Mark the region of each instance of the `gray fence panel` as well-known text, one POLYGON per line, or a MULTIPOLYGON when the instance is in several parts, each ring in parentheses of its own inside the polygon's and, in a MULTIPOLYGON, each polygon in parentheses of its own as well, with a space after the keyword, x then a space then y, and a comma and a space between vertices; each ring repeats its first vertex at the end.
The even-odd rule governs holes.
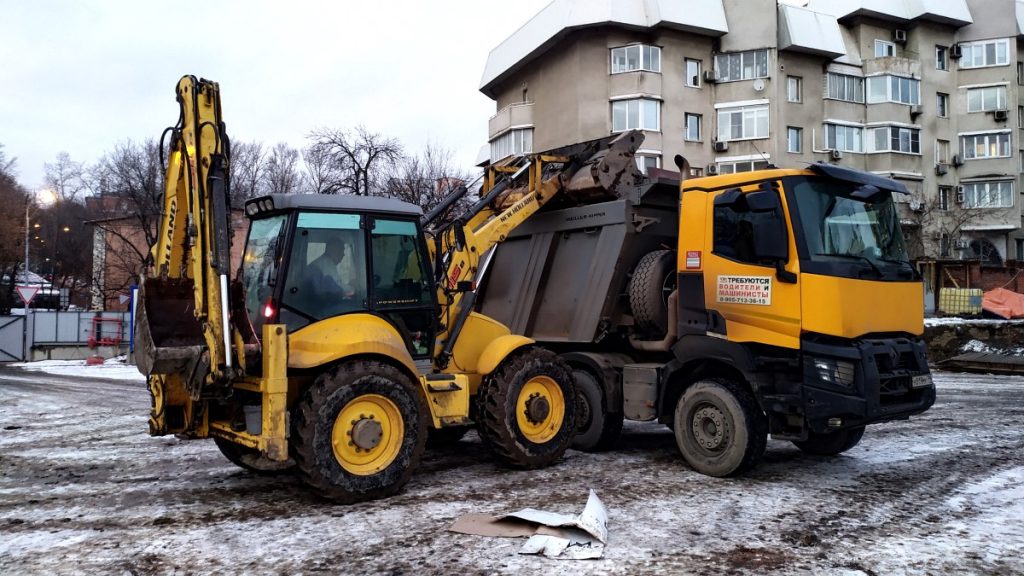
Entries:
POLYGON ((57 325, 59 317, 62 313, 49 311, 33 311, 31 315, 34 332, 34 343, 49 343, 58 342, 57 325))
POLYGON ((57 342, 79 342, 79 333, 78 312, 64 312, 58 314, 57 325, 57 342))
POLYGON ((4 362, 21 361, 25 359, 24 348, 24 317, 20 316, 0 316, 0 362, 4 362))

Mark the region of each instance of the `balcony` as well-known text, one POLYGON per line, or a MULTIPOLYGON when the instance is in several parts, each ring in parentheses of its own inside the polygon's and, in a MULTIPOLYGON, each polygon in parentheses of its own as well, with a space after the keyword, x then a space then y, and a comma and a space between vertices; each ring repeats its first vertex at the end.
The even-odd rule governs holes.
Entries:
POLYGON ((530 102, 523 102, 508 105, 500 110, 493 116, 489 119, 488 136, 489 140, 494 138, 498 135, 514 127, 529 127, 534 125, 534 103, 530 102))

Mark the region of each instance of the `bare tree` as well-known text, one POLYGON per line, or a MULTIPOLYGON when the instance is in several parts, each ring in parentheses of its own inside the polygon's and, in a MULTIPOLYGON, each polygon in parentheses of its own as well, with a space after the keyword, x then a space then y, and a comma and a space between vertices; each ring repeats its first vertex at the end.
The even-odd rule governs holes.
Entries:
POLYGON ((0 212, 0 314, 7 314, 15 302, 14 287, 18 268, 23 259, 25 229, 22 216, 29 198, 27 191, 18 182, 16 176, 16 159, 7 157, 0 143, 0 206, 5 207, 0 212))
POLYGON ((81 162, 73 161, 67 152, 60 152, 54 163, 44 163, 44 185, 55 192, 58 201, 75 202, 88 188, 85 171, 81 162))
POLYGON ((303 151, 303 161, 305 168, 305 173, 303 174, 304 188, 307 193, 322 194, 336 194, 342 191, 342 176, 340 171, 334 164, 327 145, 318 142, 314 142, 303 151))
POLYGON ((271 150, 266 162, 265 179, 265 188, 268 193, 275 193, 286 194, 298 192, 302 184, 302 177, 298 169, 299 152, 283 142, 279 142, 271 150))
POLYGON ((319 147, 320 153, 325 154, 333 168, 340 177, 339 183, 341 192, 359 195, 377 195, 382 194, 385 175, 392 165, 401 158, 402 146, 397 139, 368 131, 364 126, 357 126, 354 131, 331 129, 318 129, 309 134, 314 147, 319 147))
MULTIPOLYGON (((384 192, 388 195, 421 206, 425 213, 433 208, 458 186, 466 184, 470 177, 468 171, 455 166, 452 151, 434 143, 430 143, 417 155, 403 157, 393 165, 387 174, 384 192)), ((449 219, 466 208, 471 201, 467 196, 450 208, 439 218, 443 221, 449 219)))
POLYGON ((962 238, 964 227, 983 218, 983 211, 965 208, 953 202, 953 198, 937 196, 929 197, 922 191, 915 191, 910 196, 910 200, 906 205, 908 209, 903 215, 903 220, 909 223, 908 250, 912 258, 952 258, 954 249, 962 238))
POLYGON ((267 167, 267 154, 261 142, 232 142, 231 149, 230 176, 231 188, 231 205, 238 207, 242 206, 245 200, 265 194, 264 180, 267 167))

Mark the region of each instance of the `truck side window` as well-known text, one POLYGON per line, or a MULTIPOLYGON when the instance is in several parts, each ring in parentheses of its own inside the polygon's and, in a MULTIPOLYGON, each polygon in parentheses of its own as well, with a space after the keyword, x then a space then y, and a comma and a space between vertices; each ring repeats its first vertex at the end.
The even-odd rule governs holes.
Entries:
POLYGON ((756 256, 755 243, 755 229, 767 226, 773 226, 774 215, 770 212, 757 213, 743 210, 737 210, 737 206, 715 206, 714 211, 713 236, 714 237, 713 252, 717 255, 750 264, 760 264, 756 256))

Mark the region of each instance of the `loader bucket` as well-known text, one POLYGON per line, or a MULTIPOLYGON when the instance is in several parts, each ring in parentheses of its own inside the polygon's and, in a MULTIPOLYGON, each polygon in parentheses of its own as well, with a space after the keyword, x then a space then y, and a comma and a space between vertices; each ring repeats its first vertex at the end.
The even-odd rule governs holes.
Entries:
POLYGON ((204 341, 201 326, 193 313, 195 306, 194 282, 190 279, 174 279, 144 278, 139 293, 140 306, 136 320, 136 363, 140 372, 147 376, 154 374, 182 373, 193 360, 202 354, 204 341))

